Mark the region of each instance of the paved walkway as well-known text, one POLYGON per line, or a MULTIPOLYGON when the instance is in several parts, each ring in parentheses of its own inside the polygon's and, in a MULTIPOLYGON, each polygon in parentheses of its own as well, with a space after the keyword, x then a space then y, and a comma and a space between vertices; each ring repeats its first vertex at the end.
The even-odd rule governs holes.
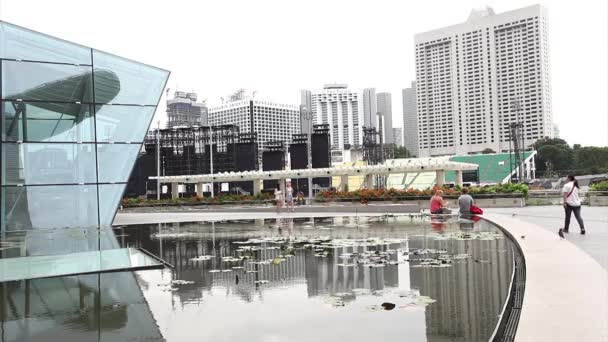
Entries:
MULTIPOLYGON (((570 233, 565 238, 583 250, 591 256, 608 271, 608 207, 592 207, 584 206, 581 211, 587 233, 586 235, 580 235, 578 225, 573 214, 570 225, 570 233)), ((509 214, 518 219, 527 222, 535 224, 557 234, 558 229, 564 226, 564 209, 560 206, 531 206, 522 208, 494 208, 484 209, 488 213, 496 213, 509 214)))
POLYGON ((486 213, 484 216, 510 232, 521 248, 525 257, 526 271, 525 291, 521 308, 521 315, 515 338, 515 342, 528 342, 547 341, 556 342, 587 341, 608 341, 608 272, 587 253, 577 246, 562 239, 552 230, 542 228, 536 223, 522 220, 525 216, 506 214, 486 213))

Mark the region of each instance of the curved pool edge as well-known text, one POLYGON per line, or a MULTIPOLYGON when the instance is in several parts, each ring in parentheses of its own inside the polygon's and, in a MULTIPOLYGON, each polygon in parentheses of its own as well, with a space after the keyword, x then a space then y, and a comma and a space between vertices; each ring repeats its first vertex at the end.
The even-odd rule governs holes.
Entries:
POLYGON ((552 233, 536 225, 524 222, 507 215, 495 214, 485 214, 484 218, 498 226, 511 236, 522 252, 525 259, 525 292, 518 325, 514 341, 608 341, 608 274, 600 264, 583 251, 565 239, 560 239, 556 232, 552 233))

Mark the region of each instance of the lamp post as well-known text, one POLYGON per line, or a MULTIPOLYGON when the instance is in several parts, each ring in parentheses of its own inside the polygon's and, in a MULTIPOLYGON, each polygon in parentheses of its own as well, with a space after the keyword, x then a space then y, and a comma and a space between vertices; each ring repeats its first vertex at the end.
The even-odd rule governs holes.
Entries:
POLYGON ((161 187, 160 172, 160 119, 157 124, 156 139, 157 146, 156 150, 156 154, 157 174, 157 192, 156 190, 157 196, 157 200, 160 200, 160 191, 161 187))
POLYGON ((301 106, 302 116, 306 120, 308 125, 307 140, 307 167, 309 171, 308 182, 308 200, 309 204, 312 204, 313 195, 312 184, 312 178, 309 173, 312 172, 312 155, 311 157, 312 149, 311 143, 312 125, 312 121, 313 115, 311 111, 305 106, 301 106))
POLYGON ((213 167, 213 128, 210 124, 209 128, 209 132, 210 150, 210 165, 211 185, 211 198, 214 198, 214 187, 213 176, 214 172, 213 167))

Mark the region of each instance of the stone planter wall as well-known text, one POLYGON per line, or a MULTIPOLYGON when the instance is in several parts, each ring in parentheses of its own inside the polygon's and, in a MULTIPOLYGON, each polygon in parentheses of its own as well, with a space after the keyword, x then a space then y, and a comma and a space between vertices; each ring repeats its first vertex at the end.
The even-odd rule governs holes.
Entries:
POLYGON ((608 206, 608 192, 596 192, 590 191, 587 193, 588 201, 590 206, 608 206))

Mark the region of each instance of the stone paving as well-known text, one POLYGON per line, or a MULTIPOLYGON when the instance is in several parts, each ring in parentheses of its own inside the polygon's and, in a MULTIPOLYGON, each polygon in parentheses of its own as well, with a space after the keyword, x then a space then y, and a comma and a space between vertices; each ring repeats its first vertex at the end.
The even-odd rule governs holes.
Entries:
MULTIPOLYGON (((581 213, 586 229, 586 235, 581 235, 578 224, 573 214, 570 225, 570 233, 566 235, 566 239, 574 244, 583 250, 595 259, 602 267, 608 271, 608 207, 595 207, 583 206, 581 213)), ((485 212, 490 213, 510 214, 514 217, 520 220, 538 225, 557 234, 558 229, 564 226, 564 209, 560 206, 530 206, 522 208, 493 208, 485 209, 485 212)))

